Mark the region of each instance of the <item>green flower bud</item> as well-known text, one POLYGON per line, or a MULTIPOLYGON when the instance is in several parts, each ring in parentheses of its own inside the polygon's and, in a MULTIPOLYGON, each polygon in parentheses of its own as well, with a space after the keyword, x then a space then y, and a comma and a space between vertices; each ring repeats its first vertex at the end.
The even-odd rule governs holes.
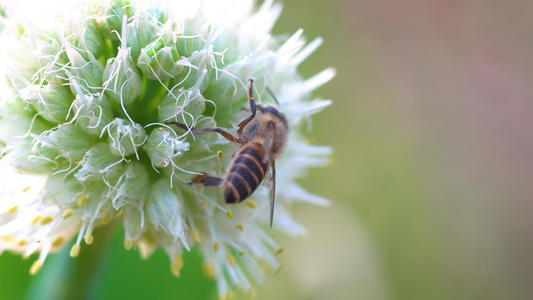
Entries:
POLYGON ((49 129, 49 124, 41 118, 37 118, 33 116, 33 112, 26 108, 27 104, 21 101, 14 101, 0 107, 0 141, 1 141, 7 144, 15 144, 19 142, 22 137, 30 133, 39 134, 48 129, 49 129))
POLYGON ((130 155, 134 153, 138 156, 137 152, 137 148, 146 142, 146 132, 141 125, 124 119, 117 118, 109 124, 108 124, 106 129, 109 135, 108 139, 110 150, 115 155, 123 157, 130 155))
POLYGON ((90 135, 95 136, 100 136, 105 128, 113 119, 114 115, 113 110, 111 105, 105 96, 106 95, 98 94, 78 94, 76 99, 73 104, 74 110, 74 118, 79 127, 90 135))
POLYGON ((11 165, 25 172, 37 174, 41 174, 50 172, 50 170, 58 170, 59 168, 58 158, 61 154, 56 148, 52 148, 39 145, 33 147, 33 138, 27 138, 18 143, 4 158, 11 161, 11 165))
POLYGON ((92 178, 92 181, 102 180, 102 177, 106 176, 106 178, 113 177, 118 177, 119 173, 121 173, 123 167, 120 163, 116 156, 112 154, 107 143, 101 142, 97 144, 87 152, 86 158, 81 169, 74 175, 77 179, 84 182, 92 178))
POLYGON ((189 18, 183 22, 183 29, 179 33, 176 39, 176 44, 177 50, 182 56, 186 57, 190 57, 194 52, 204 48, 206 41, 199 33, 201 30, 200 18, 189 18))
POLYGON ((149 191, 150 183, 149 177, 146 168, 142 163, 136 162, 132 162, 127 164, 123 173, 121 176, 108 182, 112 186, 109 190, 109 196, 112 200, 113 207, 118 210, 124 206, 133 204, 140 209, 142 208, 142 204, 139 203, 144 200, 149 191))
POLYGON ((146 226, 143 226, 144 216, 141 208, 127 206, 129 207, 124 208, 124 214, 125 240, 125 245, 127 250, 133 246, 135 241, 136 242, 139 240, 142 234, 146 230, 146 226))
POLYGON ((174 132, 167 128, 163 127, 160 127, 153 130, 150 134, 146 144, 147 146, 146 150, 151 160, 153 167, 160 168, 166 167, 170 164, 172 159, 182 154, 182 150, 187 151, 189 146, 189 144, 176 138, 174 132))
POLYGON ((161 179, 153 185, 146 204, 146 211, 151 224, 157 229, 162 229, 174 238, 175 240, 183 238, 182 242, 187 246, 187 242, 185 239, 184 228, 185 224, 182 218, 183 211, 180 207, 176 191, 170 187, 167 181, 163 179, 161 179))
POLYGON ((47 178, 44 190, 40 198, 41 203, 49 205, 51 204, 53 205, 57 203, 57 199, 76 199, 82 194, 84 189, 83 185, 78 182, 74 177, 70 177, 66 178, 63 174, 59 173, 54 175, 47 178))
POLYGON ((128 33, 127 38, 127 43, 130 48, 131 46, 131 57, 134 62, 137 62, 141 52, 141 49, 147 46, 153 39, 155 35, 157 27, 157 19, 153 20, 153 18, 146 13, 138 10, 134 17, 134 22, 127 25, 127 29, 128 33))
POLYGON ((129 17, 133 16, 134 7, 132 7, 129 0, 117 0, 113 1, 103 1, 94 5, 91 9, 92 12, 99 16, 96 20, 97 28, 105 38, 109 38, 115 41, 118 41, 118 36, 112 32, 114 31, 118 31, 122 28, 122 24, 123 16, 125 15, 129 17))
POLYGON ((65 122, 72 104, 74 97, 68 87, 52 84, 42 86, 30 86, 23 90, 20 97, 25 101, 31 103, 40 116, 49 121, 57 123, 65 122))
POLYGON ((41 39, 35 41, 35 48, 32 52, 33 56, 37 58, 38 64, 42 68, 43 77, 47 82, 57 84, 62 84, 68 81, 68 76, 64 68, 69 62, 66 52, 61 51, 61 44, 57 39, 45 36, 41 39))
POLYGON ((64 125, 60 124, 57 128, 57 130, 52 131, 48 136, 49 140, 54 148, 63 151, 67 158, 69 158, 75 161, 79 161, 82 160, 86 153, 93 145, 93 141, 91 137, 79 127, 72 125, 64 125))
POLYGON ((111 101, 124 105, 132 103, 136 97, 140 95, 142 86, 140 75, 131 57, 131 48, 127 48, 126 42, 128 34, 127 31, 127 25, 125 21, 123 24, 122 37, 123 43, 118 53, 116 58, 110 58, 107 62, 104 72, 104 85, 106 88, 106 93, 111 101))
POLYGON ((103 49, 102 44, 104 44, 104 38, 100 32, 97 28, 97 25, 94 20, 90 19, 85 22, 83 26, 83 31, 77 45, 78 48, 86 51, 91 53, 95 58, 100 58, 103 54, 103 49))
POLYGON ((62 33, 58 31, 57 34, 65 47, 65 50, 71 65, 66 72, 69 79, 72 92, 76 94, 80 88, 85 93, 90 92, 94 93, 100 91, 102 84, 102 80, 104 68, 102 64, 97 60, 91 52, 86 51, 82 54, 69 43, 62 33), (83 58, 85 54, 87 58, 83 58))
POLYGON ((178 120, 181 122, 190 122, 194 119, 190 116, 196 115, 204 111, 206 106, 205 99, 199 92, 194 89, 190 89, 186 90, 182 88, 164 97, 158 107, 158 120, 163 123, 170 120, 178 120))
POLYGON ((141 49, 141 53, 138 60, 138 67, 140 68, 144 75, 153 80, 164 80, 178 76, 183 72, 186 66, 190 66, 190 65, 186 57, 181 58, 173 41, 172 33, 167 33, 145 47, 141 49))

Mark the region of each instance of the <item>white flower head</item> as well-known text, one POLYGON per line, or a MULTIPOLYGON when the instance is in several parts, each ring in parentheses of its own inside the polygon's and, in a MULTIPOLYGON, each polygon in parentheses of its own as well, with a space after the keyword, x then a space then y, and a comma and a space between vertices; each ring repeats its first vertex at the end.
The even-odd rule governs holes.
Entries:
POLYGON ((326 205, 329 201, 307 192, 295 182, 308 168, 325 165, 331 151, 328 147, 310 146, 300 130, 310 115, 330 104, 329 100, 312 99, 309 93, 334 77, 334 70, 328 69, 309 79, 303 79, 297 72, 297 66, 322 43, 318 38, 306 46, 299 31, 289 38, 273 37, 268 35, 281 10, 280 4, 267 1, 257 8, 252 1, 93 1, 59 11, 59 17, 44 23, 23 14, 15 4, 2 2, 0 22, 2 58, 2 90, 0 105, 0 253, 5 250, 20 252, 27 256, 41 253, 29 272, 36 274, 50 252, 61 248, 71 239, 75 240, 70 253, 74 257, 79 255, 83 243, 90 244, 94 241, 93 229, 121 217, 125 228, 125 248, 138 248, 143 257, 149 256, 156 248, 163 247, 171 259, 171 270, 177 277, 183 264, 182 253, 198 246, 203 256, 205 273, 216 279, 219 296, 225 296, 238 286, 247 292, 266 281, 264 262, 272 269, 280 268, 275 256, 283 248, 269 235, 273 230, 296 236, 306 231, 290 216, 289 209, 294 201, 326 205), (199 134, 174 126, 171 122, 178 122, 189 128, 221 128, 235 135, 237 123, 249 116, 248 79, 255 79, 252 91, 258 104, 277 107, 285 116, 289 124, 289 138, 284 152, 276 162, 277 170, 276 202, 273 228, 269 229, 269 194, 272 184, 268 174, 260 187, 242 204, 226 204, 220 189, 190 182, 201 173, 223 178, 239 146, 218 134, 199 134), (268 88, 275 94, 279 103, 269 94, 268 88))

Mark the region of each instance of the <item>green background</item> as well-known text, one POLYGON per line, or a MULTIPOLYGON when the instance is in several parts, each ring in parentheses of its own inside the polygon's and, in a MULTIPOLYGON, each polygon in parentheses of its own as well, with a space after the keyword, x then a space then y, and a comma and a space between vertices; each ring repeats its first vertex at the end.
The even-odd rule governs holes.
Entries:
MULTIPOLYGON (((274 30, 275 34, 291 33, 302 27, 308 40, 322 35, 324 43, 299 69, 307 78, 330 66, 337 68, 337 77, 315 92, 315 96, 333 100, 333 105, 313 118, 312 143, 320 145, 332 145, 335 151, 330 167, 313 170, 301 182, 309 191, 331 199, 333 204, 328 208, 300 205, 294 210, 296 218, 310 230, 302 241, 279 237, 286 249, 280 257, 284 268, 272 278, 271 283, 257 292, 258 299, 529 299, 533 296, 533 241, 532 194, 533 106, 530 80, 533 76, 531 4, 527 2, 473 1, 406 1, 366 0, 348 1, 286 0, 282 14, 274 30)), ((42 292, 54 296, 54 289, 69 287, 71 299, 215 299, 215 285, 200 273, 200 259, 195 251, 184 256, 185 266, 179 279, 171 275, 167 256, 160 250, 147 260, 141 260, 137 251, 124 251, 121 225, 96 231, 94 245, 83 247, 79 259, 70 259, 66 250, 49 258, 38 276, 32 278, 27 274, 31 263, 9 253, 0 255, 0 299, 40 298, 42 292)))

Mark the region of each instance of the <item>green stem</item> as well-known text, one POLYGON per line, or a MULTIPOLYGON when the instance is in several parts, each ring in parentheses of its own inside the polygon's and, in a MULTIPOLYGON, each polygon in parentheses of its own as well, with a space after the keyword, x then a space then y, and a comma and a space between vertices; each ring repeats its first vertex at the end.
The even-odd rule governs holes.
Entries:
POLYGON ((72 245, 64 247, 59 253, 50 255, 44 265, 42 271, 33 279, 25 296, 25 300, 30 300, 37 299, 42 300, 83 299, 88 295, 98 279, 109 247, 112 245, 112 241, 117 232, 116 227, 111 224, 94 230, 95 241, 90 245, 83 245, 80 254, 77 258, 70 257, 70 250, 72 245))

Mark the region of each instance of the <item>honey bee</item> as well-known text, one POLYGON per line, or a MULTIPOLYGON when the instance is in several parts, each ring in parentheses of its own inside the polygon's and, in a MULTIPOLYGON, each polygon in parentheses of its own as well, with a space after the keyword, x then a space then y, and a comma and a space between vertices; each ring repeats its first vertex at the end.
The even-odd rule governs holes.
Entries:
POLYGON ((249 197, 257 188, 266 176, 269 167, 271 171, 270 210, 270 227, 272 227, 275 197, 276 181, 276 174, 275 161, 280 155, 286 143, 288 128, 288 124, 284 115, 277 108, 256 104, 253 97, 253 79, 249 79, 250 84, 247 92, 251 115, 243 120, 238 124, 237 137, 220 128, 210 128, 196 129, 177 122, 166 122, 172 124, 185 131, 189 131, 195 135, 202 134, 217 133, 232 142, 239 144, 240 148, 235 154, 226 175, 223 179, 206 174, 198 175, 190 182, 194 183, 200 183, 206 186, 221 186, 224 197, 226 203, 240 203, 249 197))

